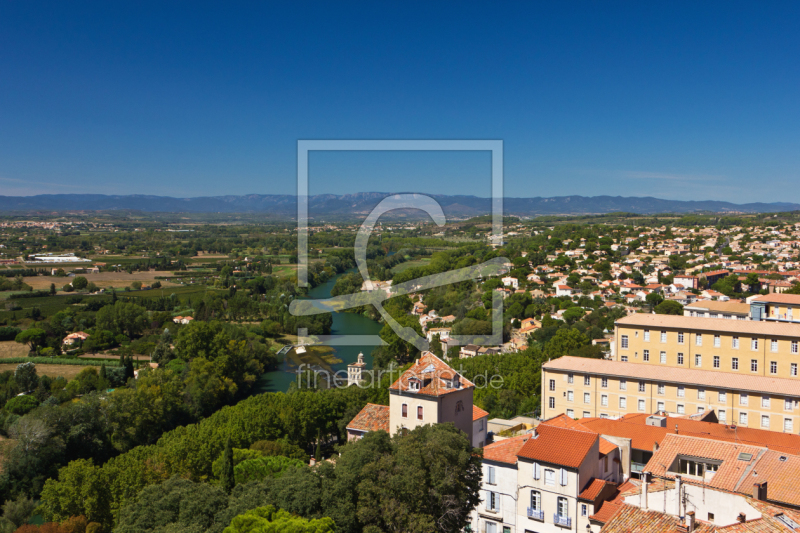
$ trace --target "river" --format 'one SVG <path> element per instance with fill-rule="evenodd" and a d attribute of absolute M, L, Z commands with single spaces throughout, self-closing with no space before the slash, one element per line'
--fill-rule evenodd
<path fill-rule="evenodd" d="M 331 335 L 377 335 L 382 328 L 382 324 L 376 322 L 363 315 L 352 313 L 341 312 L 332 314 L 332 320 Z M 279 364 L 279 369 L 264 374 L 260 377 L 257 387 L 258 392 L 267 392 L 286 391 L 292 382 L 298 378 L 290 369 L 285 357 Z M 335 355 L 343 362 L 331 365 L 334 371 L 342 370 L 346 373 L 347 365 L 357 361 L 358 352 L 364 352 L 366 368 L 372 369 L 373 365 L 371 352 L 376 346 L 336 346 Z M 318 299 L 323 299 L 331 297 L 331 291 L 336 282 L 343 274 L 338 274 L 326 282 L 310 290 L 307 298 Z M 357 272 L 355 268 L 345 273 Z"/>

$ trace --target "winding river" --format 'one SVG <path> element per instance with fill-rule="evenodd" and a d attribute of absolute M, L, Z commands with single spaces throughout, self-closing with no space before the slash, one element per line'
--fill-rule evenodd
<path fill-rule="evenodd" d="M 382 325 L 360 314 L 341 312 L 333 314 L 332 320 L 331 335 L 376 335 L 380 332 Z M 285 358 L 279 364 L 279 369 L 261 375 L 258 385 L 258 392 L 267 392 L 286 391 L 292 382 L 297 379 L 296 374 L 289 370 L 289 366 Z M 359 352 L 364 352 L 366 367 L 369 369 L 373 368 L 371 353 L 375 346 L 336 346 L 335 355 L 343 362 L 331 365 L 334 371 L 344 370 L 346 374 L 347 365 L 356 361 Z M 336 282 L 343 274 L 338 274 L 323 284 L 317 286 L 309 291 L 308 297 L 314 299 L 322 299 L 331 297 L 331 291 Z M 356 269 L 351 269 L 345 273 L 356 272 Z"/>

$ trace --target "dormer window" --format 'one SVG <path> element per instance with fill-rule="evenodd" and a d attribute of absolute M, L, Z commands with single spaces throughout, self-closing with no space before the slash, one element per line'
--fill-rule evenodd
<path fill-rule="evenodd" d="M 408 390 L 411 391 L 419 391 L 420 389 L 420 381 L 416 379 L 409 379 L 408 384 Z"/>

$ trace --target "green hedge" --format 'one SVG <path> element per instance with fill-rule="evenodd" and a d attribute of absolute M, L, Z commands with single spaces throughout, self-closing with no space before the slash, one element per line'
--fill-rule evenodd
<path fill-rule="evenodd" d="M 72 359 L 53 357 L 15 357 L 11 358 L 0 359 L 0 364 L 16 364 L 28 362 L 32 362 L 36 364 L 74 365 L 79 366 L 99 366 L 104 363 L 107 366 L 119 366 L 119 360 L 91 359 Z"/>

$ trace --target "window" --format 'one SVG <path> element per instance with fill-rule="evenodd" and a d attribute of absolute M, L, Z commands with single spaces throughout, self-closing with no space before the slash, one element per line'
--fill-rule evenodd
<path fill-rule="evenodd" d="M 583 418 L 587 418 L 591 416 L 591 413 L 587 411 L 583 411 Z"/>
<path fill-rule="evenodd" d="M 718 463 L 712 463 L 698 460 L 686 459 L 680 459 L 679 464 L 680 474 L 695 476 L 699 477 L 703 476 L 707 473 L 713 473 L 717 472 L 719 465 Z"/>
<path fill-rule="evenodd" d="M 568 374 L 567 380 L 569 384 L 572 384 L 574 381 L 574 375 L 572 374 Z"/>
<path fill-rule="evenodd" d="M 549 382 L 549 390 L 551 391 L 555 391 L 556 389 L 556 383 L 554 379 L 550 379 Z"/>
<path fill-rule="evenodd" d="M 709 522 L 713 522 L 715 517 L 714 513 L 710 512 L 709 512 L 707 516 L 708 516 L 707 521 Z"/>
<path fill-rule="evenodd" d="M 423 406 L 418 406 L 417 409 L 417 416 L 418 420 L 423 420 Z"/>
<path fill-rule="evenodd" d="M 628 344 L 628 336 L 626 335 L 622 335 L 621 338 L 621 345 L 622 349 L 626 349 L 629 347 Z"/>
<path fill-rule="evenodd" d="M 665 385 L 661 384 L 659 384 L 657 388 L 657 393 L 660 395 L 664 395 L 665 393 Z"/>
<path fill-rule="evenodd" d="M 713 356 L 713 368 L 720 368 L 720 357 L 718 356 Z"/>
<path fill-rule="evenodd" d="M 746 393 L 740 393 L 739 398 L 739 404 L 743 406 L 747 406 L 748 404 L 748 394 Z"/>
<path fill-rule="evenodd" d="M 721 345 L 721 339 L 720 335 L 714 335 L 714 347 L 720 347 Z"/>
<path fill-rule="evenodd" d="M 649 329 L 645 329 L 643 333 L 643 337 L 645 342 L 649 342 L 650 340 L 650 333 Z"/>
<path fill-rule="evenodd" d="M 574 410 L 572 409 L 567 409 L 566 413 L 569 418 L 575 418 L 574 414 Z"/>
<path fill-rule="evenodd" d="M 499 494 L 495 492 L 489 491 L 488 493 L 489 497 L 487 503 L 488 503 L 487 508 L 493 511 L 499 511 Z M 488 522 L 487 525 L 488 528 Z"/>
<path fill-rule="evenodd" d="M 644 412 L 645 410 L 645 400 L 641 399 L 639 400 L 638 401 L 638 409 L 640 412 Z"/>
<path fill-rule="evenodd" d="M 790 418 L 785 418 L 784 421 L 784 432 L 792 433 L 793 431 L 793 420 Z"/>
<path fill-rule="evenodd" d="M 763 396 L 761 400 L 761 404 L 762 408 L 770 409 L 770 397 L 766 396 Z"/>
<path fill-rule="evenodd" d="M 709 317 L 712 318 L 718 318 L 718 314 L 716 313 L 709 313 Z"/>
<path fill-rule="evenodd" d="M 747 413 L 741 412 L 739 415 L 739 424 L 743 426 L 747 426 L 748 422 L 748 417 Z"/>
<path fill-rule="evenodd" d="M 705 407 L 703 406 L 698 406 L 697 409 L 697 413 L 703 413 L 705 411 Z"/>
<path fill-rule="evenodd" d="M 761 427 L 763 428 L 767 428 L 767 430 L 770 426 L 770 417 L 767 415 L 762 415 L 761 418 Z"/>
<path fill-rule="evenodd" d="M 643 361 L 648 362 L 649 362 L 650 359 L 649 354 L 649 350 L 644 350 L 643 353 Z"/>
<path fill-rule="evenodd" d="M 790 375 L 796 377 L 798 374 L 797 369 L 798 371 L 798 367 L 797 363 L 791 363 L 790 368 Z"/>
<path fill-rule="evenodd" d="M 561 486 L 567 486 L 568 482 L 568 475 L 566 470 L 562 468 L 561 470 L 560 468 L 560 479 L 559 481 Z"/>
<path fill-rule="evenodd" d="M 770 373 L 773 374 L 777 374 L 777 362 L 775 361 L 771 361 L 770 364 Z"/>
<path fill-rule="evenodd" d="M 496 484 L 495 475 L 495 467 L 493 466 L 487 466 L 487 483 L 492 485 Z"/>
<path fill-rule="evenodd" d="M 541 493 L 538 491 L 531 491 L 531 501 L 530 505 L 532 510 L 537 511 L 542 510 L 541 503 Z"/>
<path fill-rule="evenodd" d="M 627 388 L 627 381 L 625 380 L 620 380 L 619 385 L 620 390 L 626 390 Z"/>
<path fill-rule="evenodd" d="M 791 344 L 791 353 L 794 354 L 798 354 L 798 353 L 800 350 L 799 346 L 798 345 L 798 341 L 792 341 Z"/>
<path fill-rule="evenodd" d="M 621 358 L 621 362 L 628 362 L 628 356 L 626 355 L 622 355 Z"/>
<path fill-rule="evenodd" d="M 682 415 L 685 414 L 685 408 L 683 404 L 677 404 L 677 413 Z"/>
<path fill-rule="evenodd" d="M 548 402 L 549 408 L 554 409 L 555 407 L 555 398 L 553 397 L 549 397 L 549 401 Z"/>
<path fill-rule="evenodd" d="M 718 392 L 718 402 L 721 403 L 726 403 L 727 401 L 727 393 L 725 392 Z"/>
<path fill-rule="evenodd" d="M 661 353 L 660 351 L 660 363 L 662 364 L 666 364 L 666 352 L 662 351 Z"/>
<path fill-rule="evenodd" d="M 698 334 L 700 333 L 696 334 L 696 346 L 702 346 L 702 334 Z"/>
<path fill-rule="evenodd" d="M 638 390 L 640 393 L 644 393 L 645 391 L 645 383 L 640 381 L 638 384 Z"/>
<path fill-rule="evenodd" d="M 581 515 L 582 517 L 586 517 L 588 514 L 588 508 L 587 504 L 581 504 Z"/>
<path fill-rule="evenodd" d="M 590 393 L 586 392 L 588 393 L 584 393 L 584 403 L 587 404 L 591 403 L 590 397 Z"/>
<path fill-rule="evenodd" d="M 732 370 L 738 370 L 739 368 L 739 362 L 738 358 L 734 357 L 732 360 L 731 366 Z"/>
<path fill-rule="evenodd" d="M 752 339 L 751 340 L 751 350 L 755 351 L 758 350 L 758 339 L 754 338 Z"/>
<path fill-rule="evenodd" d="M 739 338 L 738 336 L 734 336 L 733 338 L 732 336 L 732 348 L 737 349 L 739 348 Z"/>
<path fill-rule="evenodd" d="M 702 365 L 702 357 L 700 354 L 696 354 L 695 357 L 695 366 L 697 367 L 701 367 Z"/>
<path fill-rule="evenodd" d="M 584 385 L 586 386 L 590 386 L 590 380 L 591 380 L 590 376 L 584 376 Z"/>
<path fill-rule="evenodd" d="M 778 342 L 776 339 L 772 339 L 770 342 L 770 348 L 772 353 L 777 353 L 778 351 Z"/>
<path fill-rule="evenodd" d="M 660 413 L 661 412 L 665 411 L 665 406 L 664 402 L 659 401 L 657 405 L 657 409 Z"/>
<path fill-rule="evenodd" d="M 503 533 L 511 533 L 511 528 L 508 526 L 503 526 Z"/>
<path fill-rule="evenodd" d="M 486 533 L 497 533 L 497 524 L 493 522 L 488 522 L 487 520 L 486 525 Z"/>
<path fill-rule="evenodd" d="M 698 389 L 697 393 L 698 395 L 698 399 L 701 400 L 705 400 L 706 398 L 706 396 L 705 389 Z"/>
<path fill-rule="evenodd" d="M 533 479 L 538 480 L 541 478 L 541 468 L 539 464 L 535 462 L 533 465 Z"/>
<path fill-rule="evenodd" d="M 789 411 L 791 411 L 793 408 L 793 401 L 790 399 L 785 399 L 784 408 L 784 410 Z"/>
<path fill-rule="evenodd" d="M 680 397 L 685 397 L 685 390 L 684 386 L 678 386 L 677 389 L 677 396 Z"/>
<path fill-rule="evenodd" d="M 606 395 L 602 395 L 601 398 L 601 405 L 603 406 L 607 406 L 608 404 L 608 396 Z"/>
<path fill-rule="evenodd" d="M 751 372 L 758 372 L 758 360 L 756 359 L 751 359 Z"/>
<path fill-rule="evenodd" d="M 726 422 L 726 411 L 724 410 L 718 410 L 718 418 L 719 422 Z"/>
<path fill-rule="evenodd" d="M 559 497 L 557 503 L 557 510 L 559 518 L 568 518 L 568 502 L 567 498 L 563 497 Z"/>
<path fill-rule="evenodd" d="M 567 391 L 567 401 L 569 402 L 573 402 L 574 400 L 574 394 L 572 390 L 568 390 L 570 391 Z"/>
<path fill-rule="evenodd" d="M 678 343 L 680 344 L 684 344 L 684 332 L 680 331 L 682 332 L 678 332 Z"/>
<path fill-rule="evenodd" d="M 620 397 L 619 400 L 619 408 L 622 409 L 627 409 L 627 404 L 626 397 Z"/>
<path fill-rule="evenodd" d="M 545 483 L 545 485 L 555 486 L 555 471 L 550 469 L 545 469 L 544 473 L 545 473 L 544 477 Z"/>
<path fill-rule="evenodd" d="M 679 365 L 683 365 L 684 363 L 684 354 L 679 352 L 677 355 L 677 364 Z"/>
<path fill-rule="evenodd" d="M 464 411 L 463 401 L 460 400 L 456 402 L 456 405 L 455 410 L 456 414 Z"/>
<path fill-rule="evenodd" d="M 602 378 L 601 383 L 601 388 L 608 388 L 608 379 L 606 378 Z"/>
<path fill-rule="evenodd" d="M 666 343 L 667 341 L 667 332 L 662 330 L 660 333 L 660 342 L 662 343 Z"/>
<path fill-rule="evenodd" d="M 403 405 L 402 403 L 402 416 L 403 418 L 407 418 L 408 416 L 408 405 L 404 403 Z"/>

